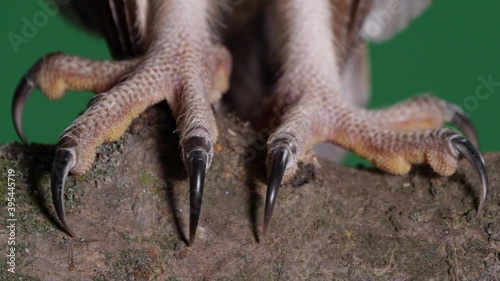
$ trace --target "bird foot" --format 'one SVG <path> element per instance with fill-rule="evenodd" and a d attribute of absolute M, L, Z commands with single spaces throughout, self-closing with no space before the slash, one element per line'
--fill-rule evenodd
<path fill-rule="evenodd" d="M 25 102 L 36 87 L 48 98 L 55 99 L 62 97 L 67 89 L 92 91 L 98 93 L 87 110 L 64 131 L 58 143 L 52 169 L 51 187 L 54 205 L 63 228 L 72 236 L 76 236 L 66 219 L 63 197 L 65 181 L 69 173 L 80 175 L 88 171 L 94 161 L 96 147 L 105 142 L 114 141 L 121 137 L 132 121 L 148 107 L 164 100 L 169 104 L 175 118 L 180 137 L 181 157 L 189 174 L 191 198 L 190 228 L 189 243 L 193 244 L 200 213 L 205 173 L 211 163 L 217 131 L 211 104 L 219 99 L 228 86 L 231 63 L 230 55 L 223 47 L 206 42 L 188 41 L 176 52 L 166 48 L 164 52 L 156 50 L 146 54 L 143 58 L 126 61 L 93 61 L 60 53 L 50 54 L 39 60 L 27 73 L 20 82 L 15 93 L 12 108 L 14 124 L 20 138 L 26 143 L 25 135 L 22 126 L 22 115 Z"/>
<path fill-rule="evenodd" d="M 326 13 L 331 8 L 326 1 L 313 0 L 305 6 L 303 1 L 277 1 L 271 8 L 269 14 L 272 19 L 281 23 L 271 35 L 281 39 L 274 43 L 277 49 L 282 50 L 279 60 L 280 71 L 275 88 L 274 101 L 269 111 L 278 113 L 280 124 L 269 137 L 267 144 L 268 183 L 263 226 L 263 235 L 268 232 L 270 220 L 281 182 L 286 181 L 296 172 L 297 165 L 316 144 L 330 142 L 370 161 L 383 171 L 399 175 L 407 174 L 414 164 L 429 164 L 439 175 L 448 176 L 456 172 L 459 158 L 466 158 L 477 170 L 482 183 L 478 207 L 478 214 L 483 207 L 488 183 L 484 161 L 477 148 L 478 142 L 474 128 L 462 110 L 455 105 L 427 95 L 417 97 L 383 110 L 367 110 L 356 105 L 356 95 L 364 96 L 359 91 L 365 87 L 352 87 L 366 81 L 361 74 L 350 80 L 345 74 L 351 62 L 356 62 L 355 53 L 344 53 L 361 44 L 349 40 L 349 32 L 344 29 L 343 17 L 335 13 Z M 467 138 L 454 131 L 442 128 L 445 123 L 453 123 L 463 131 Z M 356 25 L 356 18 L 350 18 L 347 24 L 355 34 L 362 25 Z M 364 64 L 358 63 L 358 68 L 363 70 Z M 362 12 L 362 6 L 352 7 Z M 315 14 L 314 20 L 308 15 Z M 334 22 L 334 32 L 330 31 Z"/>
<path fill-rule="evenodd" d="M 400 175 L 408 173 L 414 164 L 429 164 L 439 175 L 448 176 L 456 171 L 459 158 L 465 158 L 476 168 L 482 183 L 478 207 L 478 214 L 484 206 L 488 182 L 484 162 L 478 150 L 478 140 L 472 123 L 457 106 L 430 96 L 420 96 L 384 110 L 367 110 L 356 106 L 356 92 L 365 87 L 352 87 L 363 82 L 356 76 L 349 91 L 345 73 L 353 50 L 359 46 L 359 32 L 371 1 L 354 1 L 350 12 L 337 14 L 332 7 L 337 1 L 313 0 L 277 0 L 263 6 L 266 27 L 266 56 L 276 71 L 275 95 L 270 112 L 278 112 L 279 126 L 271 125 L 273 131 L 267 142 L 267 165 L 269 180 L 266 198 L 263 231 L 264 236 L 268 232 L 273 210 L 281 183 L 290 179 L 296 172 L 298 163 L 304 161 L 314 145 L 323 142 L 330 142 L 351 151 L 372 162 L 383 171 Z M 35 64 L 22 79 L 15 93 L 12 107 L 14 124 L 21 140 L 26 141 L 22 126 L 22 114 L 26 100 L 34 88 L 39 88 L 46 97 L 53 99 L 61 98 L 67 89 L 92 91 L 98 93 L 89 108 L 64 131 L 58 143 L 52 171 L 51 189 L 56 212 L 64 229 L 71 235 L 75 235 L 66 220 L 63 198 L 65 180 L 69 173 L 84 174 L 94 162 L 96 147 L 105 142 L 118 140 L 135 117 L 148 107 L 162 101 L 167 102 L 175 119 L 179 134 L 181 157 L 189 176 L 190 188 L 190 222 L 189 245 L 193 244 L 200 215 L 205 174 L 211 163 L 217 136 L 217 130 L 211 106 L 228 88 L 232 62 L 228 51 L 214 42 L 214 21 L 207 20 L 215 12 L 218 1 L 156 1 L 151 11 L 152 24 L 149 39 L 143 46 L 147 51 L 138 59 L 99 62 L 58 53 L 48 55 Z M 446 123 L 453 123 L 463 131 L 466 137 L 442 127 Z M 127 9 L 121 9 L 122 13 L 115 13 L 113 19 L 122 18 L 127 22 Z M 117 39 L 136 39 L 121 33 L 119 27 Z M 99 1 L 108 6 L 110 1 Z"/>
<path fill-rule="evenodd" d="M 437 174 L 444 176 L 449 176 L 456 172 L 459 158 L 465 158 L 474 166 L 481 180 L 481 186 L 477 214 L 483 209 L 487 191 L 488 181 L 484 161 L 477 147 L 477 136 L 469 120 L 457 106 L 427 95 L 420 96 L 386 109 L 371 111 L 354 107 L 343 100 L 335 100 L 331 95 L 323 96 L 320 90 L 309 96 L 307 102 L 301 100 L 287 110 L 282 119 L 282 123 L 270 137 L 268 141 L 268 155 L 267 159 L 269 179 L 265 207 L 263 233 L 264 237 L 267 232 L 280 184 L 294 175 L 298 162 L 306 158 L 306 152 L 311 150 L 312 146 L 321 142 L 331 142 L 343 148 L 351 151 L 373 163 L 380 169 L 392 174 L 405 175 L 410 171 L 412 164 L 429 164 Z M 460 127 L 471 141 L 457 132 L 441 127 L 448 122 Z M 316 94 L 322 101 L 315 103 Z M 319 108 L 324 108 L 320 113 Z"/>

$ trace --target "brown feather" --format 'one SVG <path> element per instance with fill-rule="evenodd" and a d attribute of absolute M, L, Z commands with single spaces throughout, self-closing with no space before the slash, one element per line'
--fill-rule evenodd
<path fill-rule="evenodd" d="M 118 59 L 125 59 L 135 57 L 144 54 L 146 50 L 147 41 L 144 34 L 140 34 L 138 13 L 139 6 L 136 0 L 71 0 L 71 5 L 79 18 L 81 24 L 91 30 L 96 32 L 105 38 L 113 58 Z"/>

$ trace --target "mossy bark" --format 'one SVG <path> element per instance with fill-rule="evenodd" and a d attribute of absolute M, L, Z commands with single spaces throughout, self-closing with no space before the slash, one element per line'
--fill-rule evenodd
<path fill-rule="evenodd" d="M 268 236 L 264 240 L 260 235 L 265 189 L 264 138 L 254 132 L 245 124 L 219 115 L 219 139 L 212 165 L 207 176 L 199 228 L 195 244 L 190 248 L 185 246 L 189 209 L 188 187 L 185 170 L 179 158 L 177 136 L 173 134 L 174 122 L 149 109 L 117 143 L 104 145 L 99 148 L 97 160 L 90 172 L 81 178 L 69 177 L 64 199 L 69 222 L 80 237 L 71 238 L 58 227 L 50 197 L 50 170 L 54 152 L 52 146 L 8 144 L 0 148 L 1 196 L 6 199 L 6 175 L 9 168 L 16 170 L 16 274 L 1 271 L 0 280 L 219 280 L 500 280 L 500 198 L 498 188 L 499 181 L 500 153 L 485 156 L 490 178 L 490 187 L 485 210 L 477 217 L 475 212 L 479 182 L 473 169 L 464 161 L 456 174 L 448 178 L 439 177 L 426 168 L 417 169 L 407 176 L 392 176 L 370 168 L 351 168 L 320 161 L 321 168 L 303 165 L 295 179 L 281 188 Z M 1 231 L 0 242 L 7 244 L 7 231 Z M 6 221 L 7 211 L 5 207 L 1 212 L 2 221 Z"/>

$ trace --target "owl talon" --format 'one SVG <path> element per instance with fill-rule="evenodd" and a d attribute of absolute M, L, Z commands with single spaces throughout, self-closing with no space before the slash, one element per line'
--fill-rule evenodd
<path fill-rule="evenodd" d="M 268 230 L 277 195 L 287 166 L 289 164 L 291 156 L 291 150 L 286 146 L 282 146 L 275 149 L 270 158 L 271 167 L 269 175 L 268 183 L 265 206 L 265 211 L 263 225 L 263 238 L 267 235 Z"/>
<path fill-rule="evenodd" d="M 207 142 L 205 138 L 197 137 L 193 137 L 186 141 L 184 147 L 186 151 L 186 162 L 188 166 L 190 190 L 190 216 L 189 239 L 189 246 L 193 245 L 199 220 L 201 209 L 204 185 L 205 175 L 207 167 L 209 164 L 209 153 L 210 147 L 209 142 Z"/>
<path fill-rule="evenodd" d="M 32 77 L 35 68 L 37 68 L 38 62 L 27 72 L 19 82 L 16 88 L 11 107 L 12 113 L 12 118 L 17 135 L 22 140 L 23 144 L 27 144 L 22 125 L 23 115 L 24 110 L 27 100 L 33 91 L 36 87 L 35 83 Z"/>
<path fill-rule="evenodd" d="M 69 172 L 75 165 L 76 161 L 73 149 L 57 149 L 54 160 L 52 169 L 51 182 L 51 190 L 53 201 L 54 206 L 58 217 L 64 230 L 71 236 L 76 236 L 72 230 L 68 225 L 66 221 L 66 217 L 64 209 L 64 197 L 63 199 L 65 183 Z"/>
<path fill-rule="evenodd" d="M 454 124 L 463 132 L 466 137 L 475 147 L 479 147 L 479 143 L 477 133 L 475 128 L 469 118 L 465 114 L 461 108 L 454 104 L 448 103 L 448 109 L 452 112 L 452 116 L 450 121 Z"/>
<path fill-rule="evenodd" d="M 479 202 L 477 210 L 478 215 L 483 209 L 487 193 L 488 181 L 487 173 L 484 160 L 480 153 L 474 145 L 464 137 L 460 135 L 454 135 L 450 140 L 453 147 L 458 155 L 467 159 L 471 165 L 475 167 L 479 175 L 482 184 L 481 185 Z"/>

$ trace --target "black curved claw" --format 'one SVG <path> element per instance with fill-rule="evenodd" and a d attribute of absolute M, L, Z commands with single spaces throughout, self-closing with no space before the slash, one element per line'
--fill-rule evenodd
<path fill-rule="evenodd" d="M 19 82 L 16 88 L 13 99 L 11 108 L 12 118 L 16 132 L 18 136 L 22 141 L 25 145 L 27 142 L 23 131 L 22 122 L 23 114 L 25 105 L 27 100 L 33 91 L 36 87 L 32 77 L 33 70 L 31 68 L 23 77 Z"/>
<path fill-rule="evenodd" d="M 459 155 L 467 159 L 476 169 L 480 177 L 482 185 L 480 192 L 479 205 L 478 204 L 477 214 L 479 214 L 483 208 L 487 194 L 488 182 L 487 172 L 485 167 L 485 163 L 483 157 L 474 145 L 462 136 L 458 135 L 459 136 L 455 136 L 450 140 Z"/>
<path fill-rule="evenodd" d="M 209 163 L 209 153 L 211 146 L 210 140 L 203 137 L 191 137 L 185 141 L 183 146 L 185 155 L 185 162 L 189 174 L 190 192 L 190 216 L 189 239 L 189 246 L 193 245 L 200 216 L 204 184 L 206 170 Z"/>
<path fill-rule="evenodd" d="M 275 203 L 279 188 L 284 175 L 285 171 L 290 159 L 291 152 L 289 148 L 285 146 L 281 146 L 274 151 L 271 157 L 271 168 L 269 176 L 268 183 L 265 206 L 265 209 L 263 225 L 263 237 L 267 236 L 267 233 Z"/>
<path fill-rule="evenodd" d="M 189 239 L 189 246 L 193 245 L 196 234 L 201 208 L 204 185 L 205 175 L 208 159 L 208 153 L 203 150 L 199 149 L 190 152 L 188 156 L 189 170 L 190 194 L 190 216 Z"/>
<path fill-rule="evenodd" d="M 479 148 L 479 143 L 477 133 L 475 128 L 472 123 L 468 117 L 460 107 L 454 104 L 449 103 L 448 108 L 453 114 L 451 120 L 451 122 L 457 126 L 463 133 L 466 137 L 475 147 Z"/>
<path fill-rule="evenodd" d="M 64 208 L 64 197 L 63 199 L 64 192 L 65 182 L 69 172 L 75 164 L 75 160 L 74 153 L 67 149 L 57 149 L 54 160 L 52 169 L 51 182 L 51 191 L 54 205 L 56 212 L 65 231 L 71 236 L 75 236 L 74 232 L 71 229 L 68 225 L 65 218 L 66 218 Z"/>

